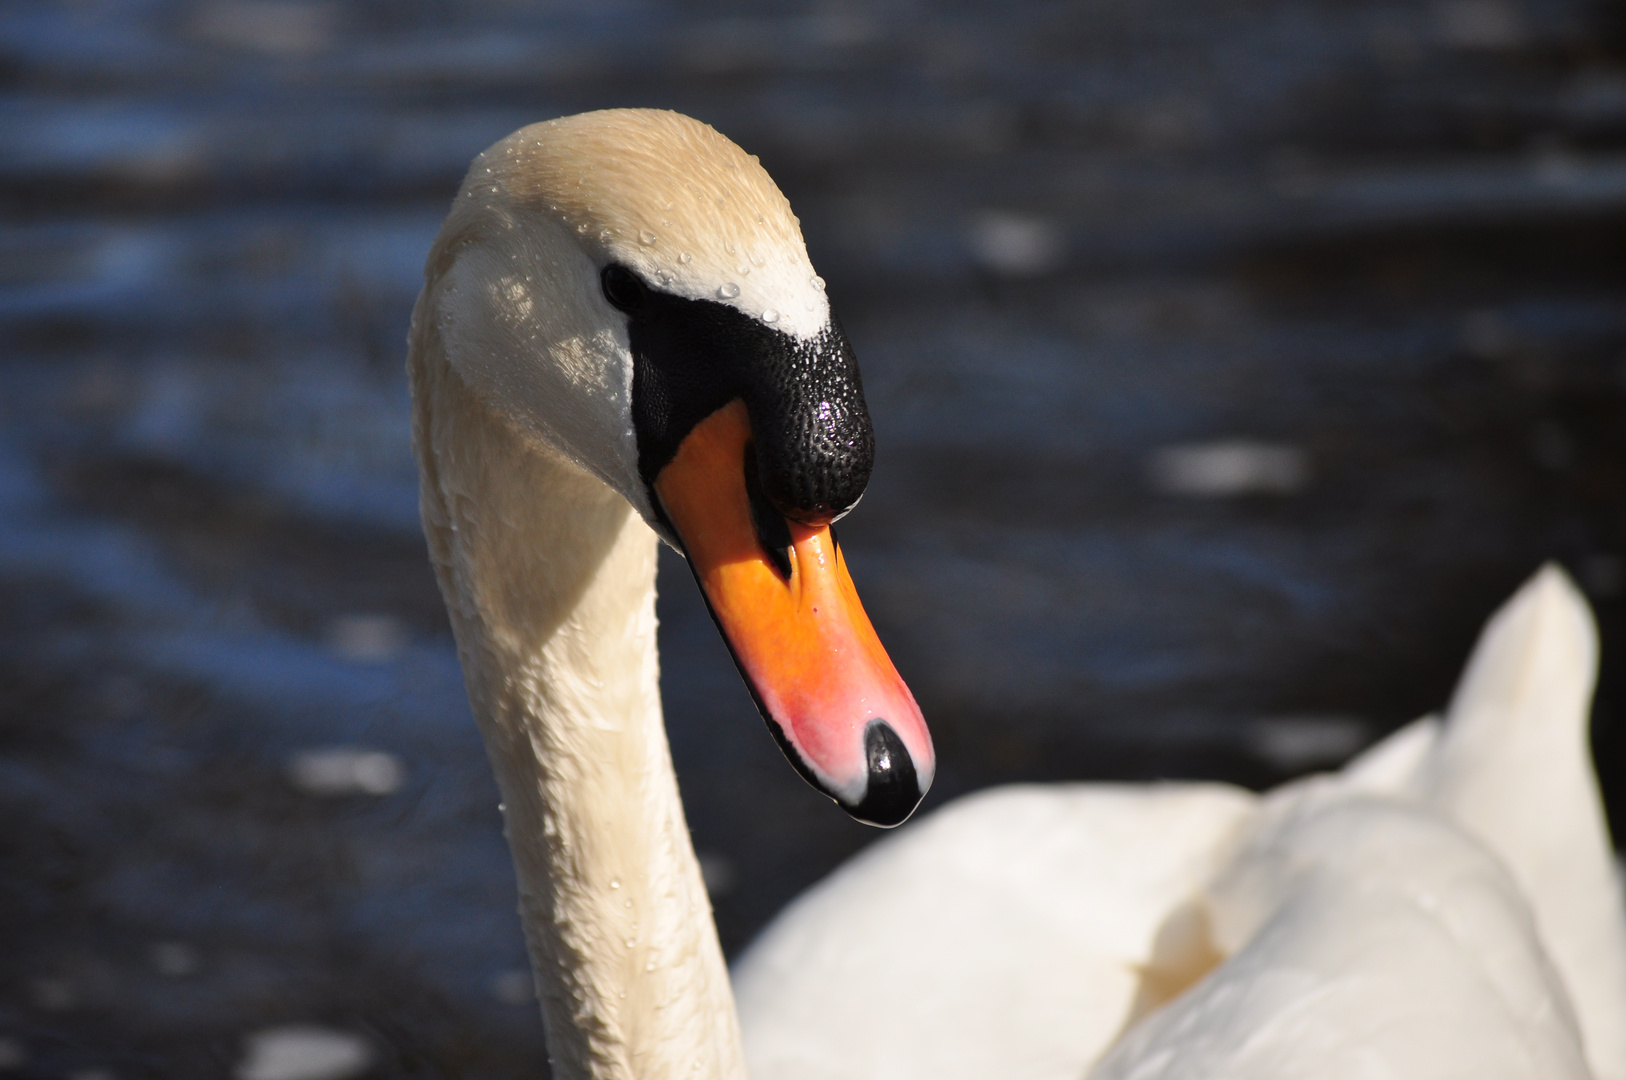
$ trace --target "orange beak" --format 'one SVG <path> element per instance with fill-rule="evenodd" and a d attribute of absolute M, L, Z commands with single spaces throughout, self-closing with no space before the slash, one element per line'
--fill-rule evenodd
<path fill-rule="evenodd" d="M 890 828 L 906 820 L 929 787 L 936 769 L 931 739 L 918 706 L 890 660 L 865 612 L 828 524 L 809 526 L 787 521 L 788 547 L 771 555 L 762 534 L 786 538 L 784 533 L 757 527 L 765 514 L 784 520 L 759 499 L 755 516 L 747 476 L 751 431 L 746 405 L 737 399 L 697 424 L 656 478 L 655 489 L 667 517 L 681 541 L 713 615 L 763 715 L 790 760 L 806 778 L 860 820 Z"/>

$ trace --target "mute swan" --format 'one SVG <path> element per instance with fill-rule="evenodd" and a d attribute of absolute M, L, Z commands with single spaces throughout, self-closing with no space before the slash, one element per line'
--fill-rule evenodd
<path fill-rule="evenodd" d="M 803 776 L 861 820 L 890 827 L 910 815 L 932 780 L 935 761 L 924 720 L 865 617 L 829 524 L 858 501 L 869 476 L 873 442 L 855 361 L 808 259 L 795 216 L 758 161 L 703 124 L 671 112 L 613 109 L 522 128 L 477 157 L 430 253 L 410 335 L 408 364 L 425 536 L 456 638 L 470 701 L 496 773 L 556 1078 L 742 1077 L 744 1070 L 730 985 L 676 788 L 657 695 L 654 582 L 657 533 L 683 551 L 772 733 Z"/>
<path fill-rule="evenodd" d="M 1544 571 L 1491 623 L 1444 722 L 1419 721 L 1334 776 L 1298 782 L 1262 798 L 1222 785 L 1008 789 L 966 799 L 871 849 L 789 908 L 737 966 L 746 1045 L 677 794 L 659 713 L 653 603 L 655 536 L 682 548 L 773 734 L 802 775 L 859 818 L 890 826 L 913 811 L 935 768 L 924 722 L 865 619 L 827 525 L 862 494 L 872 445 L 857 373 L 785 201 L 757 163 L 705 125 L 670 113 L 617 109 L 520 130 L 476 159 L 428 261 L 409 351 L 424 525 L 478 719 L 498 779 L 555 1074 L 560 1077 L 743 1077 L 748 1058 L 759 1080 L 984 1076 L 1134 1078 L 1626 1078 L 1626 933 L 1584 740 L 1595 644 L 1584 605 L 1556 571 Z"/>
<path fill-rule="evenodd" d="M 1596 646 L 1588 608 L 1560 570 L 1544 568 L 1490 621 L 1442 722 L 1426 717 L 1369 750 L 1336 774 L 1291 783 L 1262 797 L 1217 784 L 1017 786 L 965 798 L 872 846 L 793 903 L 739 961 L 735 972 L 749 1063 L 757 1080 L 1016 1078 L 1090 1080 L 1354 1080 L 1377 1076 L 1397 1080 L 1619 1080 L 1626 1077 L 1626 920 L 1586 743 Z M 884 984 L 866 978 L 881 950 L 890 958 Z"/>

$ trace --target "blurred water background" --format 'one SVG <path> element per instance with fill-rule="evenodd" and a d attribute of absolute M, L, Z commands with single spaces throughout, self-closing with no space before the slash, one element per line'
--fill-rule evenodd
<path fill-rule="evenodd" d="M 469 157 L 518 125 L 594 107 L 656 105 L 695 114 L 759 155 L 790 198 L 861 361 L 880 446 L 874 483 L 842 537 L 868 608 L 935 729 L 942 769 L 927 808 L 977 787 L 1017 780 L 1219 778 L 1260 786 L 1337 761 L 1445 699 L 1480 621 L 1542 559 L 1560 559 L 1598 606 L 1605 665 L 1593 739 L 1619 826 L 1626 799 L 1621 703 L 1626 575 L 1626 9 L 1594 0 L 1092 0 L 1082 3 L 686 3 L 681 0 L 6 0 L 0 22 L 0 1073 L 45 1078 L 529 1077 L 544 1059 L 495 798 L 418 530 L 401 360 L 424 254 Z M 796 779 L 763 729 L 679 561 L 662 553 L 664 695 L 676 761 L 727 949 L 737 951 L 785 901 L 873 837 Z"/>

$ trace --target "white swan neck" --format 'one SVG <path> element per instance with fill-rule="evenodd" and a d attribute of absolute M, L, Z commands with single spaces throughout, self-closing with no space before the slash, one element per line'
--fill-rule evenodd
<path fill-rule="evenodd" d="M 620 496 L 564 458 L 526 440 L 480 403 L 445 362 L 434 327 L 419 309 L 409 367 L 415 397 L 414 438 L 423 471 L 422 510 L 431 554 L 456 634 L 470 698 L 497 777 L 555 1077 L 561 1080 L 744 1078 L 738 1025 L 724 960 L 677 791 L 660 709 L 654 604 L 655 536 Z"/>

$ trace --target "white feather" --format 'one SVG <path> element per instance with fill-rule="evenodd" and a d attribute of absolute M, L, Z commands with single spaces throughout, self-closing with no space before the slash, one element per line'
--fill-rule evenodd
<path fill-rule="evenodd" d="M 1262 799 L 1216 786 L 1018 788 L 982 794 L 951 805 L 874 846 L 790 907 L 734 967 L 748 1062 L 757 1080 L 1010 1078 L 1014 1080 L 1375 1080 L 1615 1080 L 1626 1075 L 1626 923 L 1585 740 L 1596 649 L 1586 604 L 1559 570 L 1541 570 L 1489 623 L 1444 721 L 1421 719 L 1360 756 L 1338 774 L 1293 783 Z"/>

